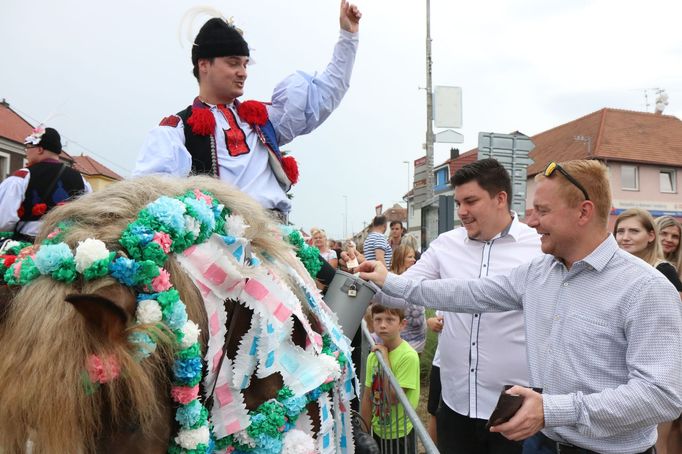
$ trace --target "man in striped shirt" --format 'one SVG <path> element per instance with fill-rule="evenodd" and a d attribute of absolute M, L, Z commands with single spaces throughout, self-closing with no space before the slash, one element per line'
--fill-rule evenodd
<path fill-rule="evenodd" d="M 510 420 L 490 428 L 513 440 L 526 439 L 523 454 L 576 453 L 634 454 L 653 453 L 657 423 L 676 419 L 682 411 L 682 312 L 678 293 L 666 278 L 652 267 L 619 248 L 607 227 L 611 203 L 610 186 L 606 167 L 596 160 L 550 163 L 542 175 L 537 176 L 532 212 L 527 222 L 540 233 L 544 255 L 514 269 L 509 274 L 474 280 L 453 279 L 412 281 L 389 273 L 374 261 L 360 266 L 361 277 L 381 285 L 385 294 L 401 297 L 412 303 L 444 310 L 463 312 L 488 312 L 523 309 L 525 315 L 530 385 L 544 389 L 542 395 L 522 386 L 514 386 L 508 393 L 524 396 L 523 405 Z"/>
<path fill-rule="evenodd" d="M 368 234 L 363 244 L 363 253 L 366 260 L 374 260 L 381 261 L 387 267 L 391 265 L 392 250 L 384 234 L 385 234 L 387 227 L 387 220 L 385 216 L 379 215 L 374 218 Z"/>

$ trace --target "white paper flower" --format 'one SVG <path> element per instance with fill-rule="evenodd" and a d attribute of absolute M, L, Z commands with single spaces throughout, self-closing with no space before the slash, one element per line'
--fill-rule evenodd
<path fill-rule="evenodd" d="M 311 436 L 300 430 L 296 429 L 291 429 L 284 435 L 282 450 L 282 454 L 313 454 L 317 453 L 315 442 Z"/>
<path fill-rule="evenodd" d="M 7 242 L 4 247 L 5 250 L 11 249 L 11 248 L 19 246 L 20 244 L 19 242 L 14 240 L 11 240 Z"/>
<path fill-rule="evenodd" d="M 322 363 L 325 371 L 328 371 L 328 377 L 334 381 L 340 378 L 341 374 L 341 370 L 339 365 L 336 359 L 329 355 L 325 354 L 320 354 L 317 359 Z"/>
<path fill-rule="evenodd" d="M 175 439 L 176 443 L 185 449 L 191 450 L 196 449 L 199 444 L 209 445 L 209 431 L 208 426 L 204 425 L 196 429 L 181 429 Z"/>
<path fill-rule="evenodd" d="M 185 228 L 187 231 L 192 233 L 193 237 L 194 238 L 198 237 L 200 233 L 200 228 L 201 224 L 196 219 L 191 216 L 187 215 L 184 216 L 185 224 Z"/>
<path fill-rule="evenodd" d="M 253 449 L 256 445 L 255 441 L 249 436 L 246 430 L 243 430 L 238 432 L 234 433 L 234 440 L 241 444 L 248 446 Z"/>
<path fill-rule="evenodd" d="M 105 244 L 100 240 L 89 238 L 79 243 L 76 249 L 75 262 L 77 271 L 81 273 L 87 268 L 91 266 L 96 261 L 108 258 L 110 251 L 107 249 Z"/>
<path fill-rule="evenodd" d="M 138 322 L 142 324 L 157 323 L 161 321 L 163 316 L 161 308 L 157 301 L 152 299 L 148 300 L 144 300 L 139 303 L 137 307 L 136 316 Z"/>
<path fill-rule="evenodd" d="M 198 325 L 190 320 L 189 319 L 182 328 L 183 336 L 181 344 L 180 344 L 182 349 L 188 348 L 197 342 L 199 335 L 201 331 Z"/>
<path fill-rule="evenodd" d="M 37 145 L 39 144 L 45 132 L 45 131 L 44 127 L 40 126 L 38 127 L 33 129 L 32 134 L 26 137 L 24 141 L 24 144 L 28 144 Z"/>
<path fill-rule="evenodd" d="M 236 238 L 243 237 L 246 229 L 249 226 L 245 222 L 242 216 L 238 215 L 231 215 L 226 218 L 225 229 L 225 233 L 232 236 Z"/>

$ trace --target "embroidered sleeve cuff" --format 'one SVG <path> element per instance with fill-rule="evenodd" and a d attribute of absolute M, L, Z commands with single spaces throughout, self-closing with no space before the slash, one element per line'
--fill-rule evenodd
<path fill-rule="evenodd" d="M 571 426 L 577 424 L 578 418 L 578 413 L 574 399 L 574 394 L 566 394 L 562 395 L 543 395 L 543 406 L 545 425 L 548 428 L 562 426 Z"/>
<path fill-rule="evenodd" d="M 396 297 L 404 297 L 406 291 L 407 285 L 409 281 L 407 279 L 401 278 L 399 276 L 392 273 L 388 273 L 382 291 L 389 296 Z"/>

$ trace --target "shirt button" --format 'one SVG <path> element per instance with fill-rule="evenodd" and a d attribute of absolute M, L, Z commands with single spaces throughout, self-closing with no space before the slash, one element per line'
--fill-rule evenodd
<path fill-rule="evenodd" d="M 557 314 L 555 317 L 555 321 L 556 319 L 558 321 L 560 318 L 559 314 L 558 316 Z"/>
<path fill-rule="evenodd" d="M 483 264 L 483 267 L 486 267 L 487 265 L 488 264 Z"/>
<path fill-rule="evenodd" d="M 474 372 L 474 369 L 471 369 L 471 372 Z"/>
<path fill-rule="evenodd" d="M 474 342 L 473 341 L 472 346 L 475 346 L 477 344 Z"/>
<path fill-rule="evenodd" d="M 566 281 L 564 284 L 563 282 L 563 286 L 566 287 L 569 285 Z"/>
<path fill-rule="evenodd" d="M 474 317 L 477 318 L 478 316 L 478 314 L 474 314 Z"/>

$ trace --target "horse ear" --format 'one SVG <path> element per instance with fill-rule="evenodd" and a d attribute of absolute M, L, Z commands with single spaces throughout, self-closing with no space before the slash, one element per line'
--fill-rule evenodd
<path fill-rule="evenodd" d="M 131 320 L 134 314 L 136 306 L 136 299 L 134 294 L 127 288 L 119 284 L 113 284 L 102 288 L 91 294 L 69 294 L 64 299 L 75 307 L 75 308 L 95 330 L 99 334 L 109 341 L 114 342 L 121 340 L 127 325 Z"/>

